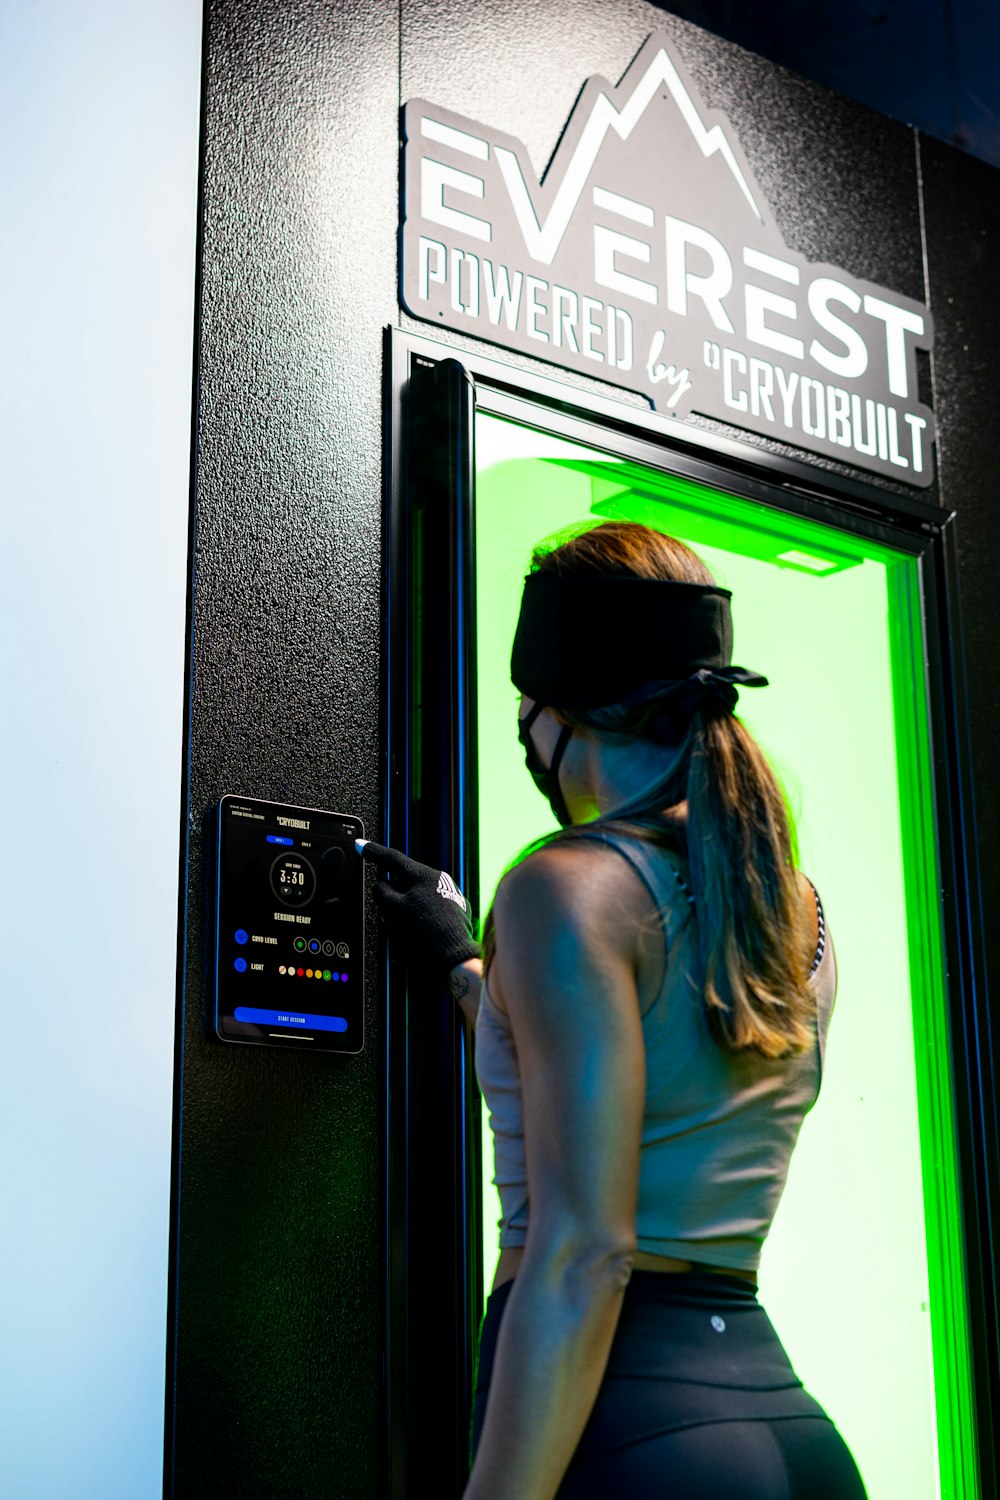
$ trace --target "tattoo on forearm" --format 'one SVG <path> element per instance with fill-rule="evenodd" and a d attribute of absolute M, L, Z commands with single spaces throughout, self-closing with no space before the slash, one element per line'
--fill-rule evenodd
<path fill-rule="evenodd" d="M 470 988 L 470 981 L 468 976 L 459 970 L 455 970 L 451 974 L 449 980 L 449 990 L 452 997 L 459 1002 L 468 995 Z"/>

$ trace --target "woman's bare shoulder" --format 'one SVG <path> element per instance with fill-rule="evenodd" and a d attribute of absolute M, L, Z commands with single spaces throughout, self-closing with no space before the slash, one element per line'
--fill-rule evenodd
<path fill-rule="evenodd" d="M 652 930 L 660 931 L 655 908 L 646 884 L 631 865 L 612 848 L 596 839 L 559 840 L 534 851 L 505 875 L 497 891 L 494 909 L 498 947 L 509 953 L 526 943 L 552 950 L 567 944 L 577 945 L 595 958 L 615 955 L 636 967 L 647 963 Z"/>
<path fill-rule="evenodd" d="M 596 838 L 582 837 L 558 840 L 540 847 L 505 873 L 497 889 L 497 907 L 518 908 L 538 900 L 556 903 L 567 912 L 586 917 L 620 905 L 623 899 L 629 905 L 640 907 L 649 901 L 644 883 L 632 866 L 607 844 Z"/>

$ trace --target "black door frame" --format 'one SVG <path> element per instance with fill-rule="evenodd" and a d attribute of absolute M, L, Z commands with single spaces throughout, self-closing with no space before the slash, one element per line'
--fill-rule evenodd
<path fill-rule="evenodd" d="M 383 626 L 386 842 L 452 871 L 478 911 L 476 830 L 469 810 L 476 805 L 473 420 L 476 410 L 514 419 L 562 437 L 908 551 L 920 560 L 947 983 L 972 1368 L 982 1500 L 997 1500 L 994 1412 L 1000 1399 L 996 1245 L 991 1229 L 999 1206 L 997 1104 L 990 1025 L 958 570 L 958 517 L 921 499 L 758 448 L 447 343 L 391 328 L 386 341 L 386 513 Z M 468 1415 L 473 1391 L 476 1340 L 482 1312 L 481 1123 L 469 1029 L 452 1001 L 420 993 L 391 959 L 386 971 L 384 1446 L 390 1500 L 408 1500 L 431 1475 L 440 1492 L 460 1494 L 467 1472 Z"/>

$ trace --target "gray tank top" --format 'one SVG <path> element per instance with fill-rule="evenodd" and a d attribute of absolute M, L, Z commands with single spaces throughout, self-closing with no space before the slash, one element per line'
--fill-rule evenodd
<path fill-rule="evenodd" d="M 797 1056 L 769 1061 L 755 1052 L 730 1052 L 710 1032 L 700 994 L 688 976 L 693 964 L 696 920 L 682 856 L 620 833 L 595 833 L 587 838 L 599 838 L 626 858 L 646 884 L 664 919 L 667 959 L 660 990 L 641 1017 L 646 1050 L 647 1082 L 641 1146 L 636 1231 L 639 1251 L 755 1272 L 786 1181 L 791 1156 L 802 1122 L 819 1094 L 827 1030 L 836 992 L 835 956 L 818 895 L 819 938 L 808 985 L 817 1001 L 813 1045 Z M 475 1064 L 494 1139 L 495 1183 L 501 1200 L 500 1248 L 525 1244 L 529 1207 L 525 1162 L 523 1116 L 516 1046 L 507 1016 L 494 1003 L 484 982 L 476 1031 Z"/>

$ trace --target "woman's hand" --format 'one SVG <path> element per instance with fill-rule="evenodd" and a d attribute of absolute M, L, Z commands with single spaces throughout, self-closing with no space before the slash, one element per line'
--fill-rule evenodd
<path fill-rule="evenodd" d="M 402 949 L 410 971 L 445 992 L 454 968 L 479 957 L 480 947 L 474 936 L 469 904 L 449 874 L 417 862 L 401 852 L 367 840 L 361 846 L 361 857 L 374 865 L 379 874 L 373 892 L 391 942 Z"/>

